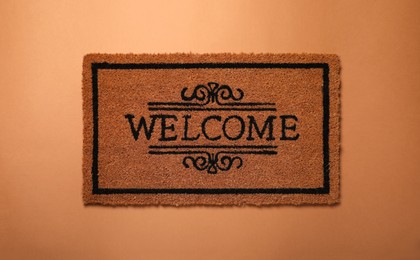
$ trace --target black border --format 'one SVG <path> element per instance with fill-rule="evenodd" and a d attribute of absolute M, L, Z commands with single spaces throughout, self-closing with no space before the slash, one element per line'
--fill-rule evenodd
<path fill-rule="evenodd" d="M 92 193 L 95 194 L 193 194 L 329 194 L 330 190 L 329 159 L 329 106 L 330 102 L 329 97 L 329 65 L 326 63 L 105 63 L 91 63 L 92 75 L 92 98 L 93 120 L 93 150 L 92 173 Z M 324 173 L 323 187 L 315 188 L 230 188 L 204 189 L 192 188 L 170 189 L 151 189 L 129 188 L 124 189 L 120 188 L 100 188 L 98 174 L 98 75 L 98 69 L 126 69 L 130 70 L 139 69 L 323 69 L 323 75 L 323 163 Z"/>

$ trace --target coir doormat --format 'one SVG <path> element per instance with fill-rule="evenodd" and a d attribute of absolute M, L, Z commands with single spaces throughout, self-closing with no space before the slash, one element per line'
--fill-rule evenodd
<path fill-rule="evenodd" d="M 84 57 L 83 79 L 84 144 L 83 148 L 84 204 L 129 205 L 240 205 L 315 204 L 333 204 L 339 202 L 339 58 L 335 55 L 291 54 L 193 54 L 123 55 L 89 54 Z"/>

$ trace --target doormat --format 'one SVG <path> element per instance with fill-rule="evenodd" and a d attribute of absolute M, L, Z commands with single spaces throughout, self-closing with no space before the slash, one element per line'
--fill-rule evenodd
<path fill-rule="evenodd" d="M 252 205 L 256 206 L 290 204 L 294 205 L 313 204 L 334 204 L 339 202 L 339 125 L 340 63 L 337 55 L 305 54 L 89 54 L 84 57 L 83 70 L 83 114 L 84 128 L 83 151 L 83 171 L 84 177 L 83 194 L 84 204 L 121 205 L 168 205 L 177 206 L 200 205 Z"/>

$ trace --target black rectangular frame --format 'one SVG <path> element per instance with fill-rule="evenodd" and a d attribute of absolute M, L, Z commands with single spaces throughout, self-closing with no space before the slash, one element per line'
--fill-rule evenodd
<path fill-rule="evenodd" d="M 92 172 L 92 193 L 95 194 L 197 194 L 329 194 L 330 190 L 329 159 L 329 107 L 330 103 L 329 96 L 329 65 L 326 63 L 108 63 L 105 62 L 101 63 L 91 63 L 92 77 L 92 98 L 93 120 L 93 149 Z M 132 70 L 141 69 L 145 70 L 150 69 L 323 69 L 323 86 L 322 90 L 323 94 L 323 186 L 318 188 L 203 188 L 171 188 L 163 189 L 121 188 L 99 188 L 98 161 L 98 154 L 99 150 L 98 139 L 99 134 L 98 119 L 98 69 L 113 69 Z"/>

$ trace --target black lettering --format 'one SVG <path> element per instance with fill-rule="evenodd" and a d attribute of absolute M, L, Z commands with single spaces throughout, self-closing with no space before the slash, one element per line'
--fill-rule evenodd
<path fill-rule="evenodd" d="M 298 118 L 294 115 L 282 115 L 281 117 L 280 115 L 282 127 L 280 140 L 297 140 L 299 137 L 300 136 L 298 132 L 295 136 L 286 136 L 286 130 L 296 131 L 296 123 L 291 124 L 293 125 L 287 126 L 286 120 L 290 119 L 296 122 L 298 122 Z"/>
<path fill-rule="evenodd" d="M 220 122 L 221 120 L 221 116 L 211 115 L 213 116 L 206 117 L 203 121 L 201 125 L 203 135 L 209 140 L 214 141 L 219 140 L 221 137 L 221 135 L 220 135 L 213 137 L 208 136 L 207 132 L 206 131 L 206 125 L 208 121 L 212 120 L 216 120 Z"/>
<path fill-rule="evenodd" d="M 198 134 L 194 137 L 188 137 L 188 128 L 189 124 L 188 123 L 188 119 L 192 118 L 191 117 L 191 115 L 184 115 L 183 118 L 185 119 L 184 126 L 184 134 L 182 138 L 180 139 L 182 140 L 193 141 L 197 140 L 200 136 L 200 134 Z"/>
<path fill-rule="evenodd" d="M 168 130 L 175 131 L 175 127 L 174 124 L 167 125 L 167 119 L 173 119 L 176 121 L 178 121 L 177 117 L 173 115 L 162 115 L 158 116 L 161 118 L 161 139 L 160 137 L 159 141 L 173 141 L 177 139 L 177 135 L 169 137 L 166 136 L 166 130 Z"/>
<path fill-rule="evenodd" d="M 131 114 L 127 114 L 126 113 L 125 118 L 127 118 L 130 125 L 131 131 L 134 138 L 137 142 L 141 129 L 144 128 L 145 135 L 148 141 L 150 139 L 154 129 L 156 119 L 160 116 L 150 116 L 151 120 L 150 127 L 147 127 L 146 119 L 143 117 L 142 116 L 137 127 L 136 129 L 134 126 L 133 118 L 135 118 L 135 116 Z"/>
<path fill-rule="evenodd" d="M 265 119 L 264 124 L 261 131 L 260 131 L 255 119 L 254 116 L 248 116 L 249 120 L 249 134 L 247 138 L 247 140 L 254 140 L 256 139 L 252 136 L 253 130 L 251 129 L 255 128 L 257 134 L 260 139 L 262 139 L 266 130 L 267 130 L 268 127 L 268 135 L 266 139 L 266 140 L 270 141 L 271 140 L 275 140 L 274 136 L 273 135 L 273 120 L 276 119 L 276 116 L 268 116 L 266 120 Z"/>
<path fill-rule="evenodd" d="M 240 139 L 243 135 L 245 131 L 245 124 L 244 120 L 241 117 L 234 115 L 226 118 L 223 124 L 222 129 L 225 137 L 230 140 L 236 140 Z M 239 133 L 236 137 L 232 137 L 227 134 L 226 130 L 226 126 L 227 124 L 231 119 L 235 119 L 239 121 L 241 125 L 241 128 Z"/>

